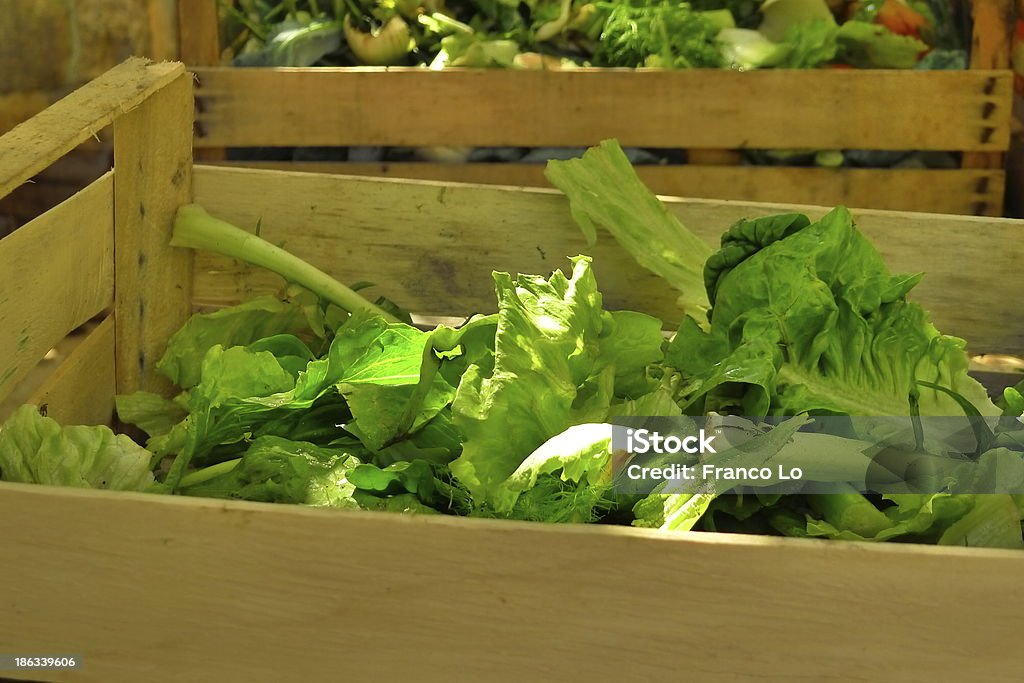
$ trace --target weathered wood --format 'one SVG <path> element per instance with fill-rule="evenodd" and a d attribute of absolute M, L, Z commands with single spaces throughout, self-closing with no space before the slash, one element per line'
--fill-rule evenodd
<path fill-rule="evenodd" d="M 113 417 L 115 389 L 115 368 L 114 320 L 109 315 L 97 327 L 75 343 L 55 369 L 31 395 L 27 402 L 44 408 L 48 416 L 65 425 L 82 424 L 109 424 Z"/>
<path fill-rule="evenodd" d="M 174 63 L 151 64 L 146 60 L 133 58 L 112 69 L 87 85 L 71 94 L 0 137 L 0 199 L 81 143 L 94 136 L 118 116 L 132 110 L 152 94 L 184 73 L 183 65 Z"/>
<path fill-rule="evenodd" d="M 182 59 L 179 53 L 180 38 L 179 33 L 177 6 L 180 0 L 147 0 L 148 6 L 149 30 L 149 38 L 150 42 L 148 54 L 151 58 L 158 60 L 171 60 Z M 205 3 L 213 7 L 216 14 L 216 2 Z"/>
<path fill-rule="evenodd" d="M 162 355 L 168 339 L 183 323 L 190 314 L 191 256 L 186 252 L 168 246 L 177 207 L 189 201 L 191 195 L 192 169 L 191 148 L 193 109 L 191 75 L 179 72 L 177 77 L 152 94 L 136 109 L 115 122 L 114 135 L 116 182 L 114 198 L 116 258 L 115 312 L 117 347 L 117 391 L 124 394 L 140 389 L 157 392 L 170 391 L 170 384 L 155 372 L 155 366 Z"/>
<path fill-rule="evenodd" d="M 13 652 L 51 651 L 54 643 L 66 643 L 84 658 L 82 674 L 95 681 L 278 681 L 286 670 L 288 680 L 449 681 L 686 680 L 698 673 L 701 680 L 1013 680 L 1020 674 L 1016 634 L 1024 604 L 1024 554 L 1015 551 L 860 544 L 697 533 L 674 535 L 639 529 L 407 516 L 0 484 L 0 515 L 7 529 L 0 537 L 0 575 L 20 577 L 6 597 L 0 639 Z M 79 680 L 70 672 L 55 680 Z"/>
<path fill-rule="evenodd" d="M 219 21 L 217 11 L 217 3 L 206 0 L 178 0 L 178 34 L 180 38 L 179 58 L 190 66 L 214 66 L 220 63 L 220 54 Z"/>
<path fill-rule="evenodd" d="M 786 148 L 1002 151 L 1009 143 L 1011 75 L 1008 71 L 956 71 L 942 72 L 829 70 L 736 72 L 720 70 L 673 71 L 601 69 L 564 71 L 460 70 L 429 72 L 419 69 L 253 69 L 199 68 L 200 131 L 196 147 L 355 145 L 584 146 L 615 136 L 625 146 L 693 148 Z M 421 115 L 410 118 L 408 102 L 414 102 Z"/>
<path fill-rule="evenodd" d="M 629 308 L 655 314 L 673 326 L 679 316 L 674 293 L 663 282 L 641 269 L 606 234 L 590 249 L 570 218 L 564 197 L 552 191 L 434 183 L 198 166 L 195 175 L 195 198 L 213 214 L 252 231 L 260 221 L 262 236 L 283 246 L 346 282 L 367 281 L 378 283 L 377 290 L 414 312 L 430 315 L 463 314 L 494 309 L 491 270 L 543 273 L 565 265 L 567 256 L 590 252 L 608 308 Z M 939 330 L 969 339 L 971 352 L 1024 353 L 1024 320 L 1017 279 L 1006 275 L 1018 272 L 1024 257 L 1021 223 L 1010 220 L 857 210 L 859 228 L 874 242 L 895 272 L 928 272 L 913 296 L 930 311 Z M 194 299 L 204 305 L 225 305 L 278 288 L 278 277 L 203 253 L 197 259 Z M 666 198 L 671 210 L 692 230 L 713 244 L 736 219 L 793 210 L 789 205 Z M 803 206 L 812 215 L 820 215 L 825 209 Z"/>
<path fill-rule="evenodd" d="M 647 165 L 636 167 L 638 174 L 654 192 L 671 196 L 820 205 L 844 204 L 853 207 L 968 215 L 1001 215 L 1005 171 L 989 169 L 964 170 L 900 169 L 841 169 L 747 166 L 674 166 Z M 543 174 L 544 164 L 467 163 L 463 164 L 441 163 L 253 162 L 217 162 L 229 166 L 295 171 L 404 178 L 534 187 L 551 187 Z"/>
<path fill-rule="evenodd" d="M 970 4 L 972 17 L 972 42 L 970 54 L 970 69 L 1008 69 L 1011 65 L 1012 42 L 1014 19 L 1014 9 L 1013 0 L 971 0 Z M 1003 168 L 1005 155 L 997 152 L 967 152 L 963 155 L 962 164 L 963 168 Z"/>
<path fill-rule="evenodd" d="M 113 178 L 109 173 L 71 199 L 57 206 L 0 241 L 0 267 L 5 283 L 0 289 L 0 383 L 0 399 L 9 394 L 17 383 L 67 334 L 110 305 L 113 300 L 113 215 L 112 210 Z"/>
<path fill-rule="evenodd" d="M 221 53 L 217 4 L 206 0 L 178 0 L 178 30 L 180 37 L 180 59 L 191 67 L 200 66 L 215 66 L 221 64 Z M 212 149 L 197 149 L 194 153 L 196 159 L 206 161 L 219 161 L 226 158 L 226 152 L 222 147 Z M 198 123 L 197 134 L 202 134 L 202 124 Z"/>

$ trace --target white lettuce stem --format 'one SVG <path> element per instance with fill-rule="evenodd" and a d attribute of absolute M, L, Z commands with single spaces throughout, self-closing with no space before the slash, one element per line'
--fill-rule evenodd
<path fill-rule="evenodd" d="M 327 274 L 286 251 L 249 232 L 211 216 L 200 206 L 193 204 L 180 207 L 177 213 L 171 245 L 214 252 L 271 270 L 287 280 L 298 284 L 310 290 L 325 300 L 335 304 L 351 313 L 364 312 L 382 317 L 390 322 L 398 322 L 394 316 L 364 298 Z"/>

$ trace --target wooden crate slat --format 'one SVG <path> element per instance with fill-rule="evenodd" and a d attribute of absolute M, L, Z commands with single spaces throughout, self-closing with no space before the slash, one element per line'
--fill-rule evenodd
<path fill-rule="evenodd" d="M 41 360 L 43 356 L 70 332 L 112 304 L 114 287 L 113 258 L 113 174 L 108 173 L 80 193 L 0 240 L 0 271 L 5 282 L 0 291 L 0 400 L 10 392 L 19 380 Z"/>
<path fill-rule="evenodd" d="M 136 109 L 117 120 L 114 126 L 115 169 L 119 169 L 114 197 L 117 284 L 115 306 L 117 346 L 117 387 L 119 394 L 139 390 L 168 393 L 174 390 L 169 381 L 154 370 L 170 337 L 189 317 L 191 306 L 191 254 L 168 246 L 177 207 L 190 201 L 192 181 L 191 149 L 193 110 L 191 75 L 179 70 L 173 80 L 164 84 Z"/>
<path fill-rule="evenodd" d="M 641 165 L 636 167 L 638 175 L 656 193 L 671 196 L 827 205 L 844 204 L 853 207 L 869 206 L 877 209 L 973 215 L 1001 215 L 1005 171 L 989 169 L 881 169 L 847 168 L 840 169 L 750 166 Z M 533 187 L 551 187 L 544 177 L 544 164 L 498 163 L 441 163 L 415 162 L 383 163 L 238 161 L 216 163 L 221 165 L 278 170 L 434 180 Z"/>
<path fill-rule="evenodd" d="M 607 309 L 630 308 L 657 315 L 673 326 L 679 315 L 673 291 L 638 266 L 606 235 L 591 249 L 572 222 L 563 196 L 551 191 L 390 180 L 200 166 L 195 169 L 195 198 L 213 214 L 252 231 L 260 220 L 261 234 L 347 282 L 368 281 L 379 284 L 377 291 L 424 315 L 468 314 L 495 308 L 490 274 L 493 269 L 541 273 L 566 265 L 566 257 L 580 253 L 592 253 Z M 940 330 L 969 339 L 971 352 L 1024 353 L 1024 322 L 1017 279 L 1006 275 L 1019 271 L 1024 255 L 1022 225 L 1011 220 L 857 210 L 858 226 L 877 246 L 894 272 L 928 272 L 913 297 L 928 309 Z M 196 263 L 194 300 L 205 305 L 225 305 L 279 287 L 278 277 L 207 254 L 199 254 Z M 669 206 L 689 228 L 713 244 L 736 219 L 795 209 L 789 205 L 667 198 Z M 802 206 L 814 217 L 826 209 Z"/>
<path fill-rule="evenodd" d="M 624 146 L 675 148 L 774 148 L 1003 151 L 1009 146 L 1011 73 L 1007 71 L 955 71 L 941 72 L 842 70 L 785 71 L 736 72 L 717 70 L 674 71 L 598 69 L 558 72 L 490 70 L 354 69 L 263 69 L 199 68 L 199 147 L 356 145 L 583 146 L 616 136 Z"/>
<path fill-rule="evenodd" d="M 969 672 L 974 680 L 1013 680 L 1019 674 L 1019 659 L 1010 644 L 1024 604 L 1020 578 L 1024 557 L 1019 551 L 877 545 L 697 533 L 676 535 L 638 529 L 348 512 L 287 506 L 0 484 L 0 514 L 8 528 L 0 545 L 0 573 L 18 577 L 18 589 L 6 595 L 0 638 L 12 652 L 34 652 L 71 642 L 93 681 L 180 681 L 197 677 L 224 682 L 271 680 L 286 662 L 290 680 L 321 680 L 337 671 L 343 680 L 372 681 L 385 679 L 437 683 L 454 681 L 687 680 L 697 667 L 703 679 L 770 678 L 782 680 L 844 679 L 874 662 L 884 662 L 883 680 L 949 679 L 950 672 Z M 370 566 L 373 580 L 359 584 Z"/>
<path fill-rule="evenodd" d="M 135 108 L 151 94 L 184 72 L 183 65 L 175 63 L 150 64 L 147 60 L 133 58 L 112 69 L 90 83 L 89 87 L 76 91 L 0 137 L 0 199 L 83 142 L 93 137 L 118 116 Z"/>
<path fill-rule="evenodd" d="M 29 398 L 28 402 L 44 408 L 48 416 L 65 425 L 82 424 L 109 424 L 113 415 L 115 390 L 115 350 L 113 317 L 107 316 L 99 325 L 76 344 L 53 372 Z"/>

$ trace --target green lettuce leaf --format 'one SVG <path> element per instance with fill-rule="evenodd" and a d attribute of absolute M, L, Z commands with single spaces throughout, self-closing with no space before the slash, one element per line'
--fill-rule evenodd
<path fill-rule="evenodd" d="M 699 318 L 708 305 L 702 278 L 704 263 L 712 252 L 708 245 L 688 230 L 641 181 L 616 140 L 604 140 L 599 146 L 588 149 L 581 158 L 548 162 L 545 174 L 549 181 L 567 196 L 573 217 L 592 245 L 596 240 L 598 226 L 611 233 L 619 244 L 643 267 L 659 276 L 680 292 L 679 302 L 683 309 Z"/>
<path fill-rule="evenodd" d="M 882 511 L 858 493 L 809 497 L 811 510 L 804 512 L 792 509 L 782 509 L 772 516 L 772 525 L 783 535 L 806 537 L 821 537 L 852 541 L 886 541 L 901 539 L 950 545 L 1017 548 L 1023 546 L 1019 510 L 1013 496 L 998 494 L 898 494 L 883 496 L 893 504 Z"/>
<path fill-rule="evenodd" d="M 352 496 L 355 486 L 346 479 L 350 471 L 360 463 L 358 458 L 341 450 L 318 447 L 314 444 L 269 436 L 255 439 L 240 459 L 193 472 L 182 478 L 178 491 L 183 495 L 240 499 L 254 501 L 356 509 L 360 507 Z"/>
<path fill-rule="evenodd" d="M 898 69 L 913 69 L 918 62 L 920 55 L 930 48 L 925 43 L 911 36 L 897 35 L 883 25 L 853 20 L 839 27 L 836 37 L 839 55 L 843 62 L 859 68 Z"/>
<path fill-rule="evenodd" d="M 164 355 L 156 366 L 158 370 L 181 388 L 188 389 L 199 383 L 203 361 L 209 349 L 216 345 L 224 347 L 243 346 L 277 334 L 298 334 L 309 330 L 309 323 L 301 307 L 284 302 L 273 296 L 263 296 L 239 305 L 208 313 L 193 315 L 180 330 L 171 337 Z"/>
<path fill-rule="evenodd" d="M 499 305 L 493 368 L 472 364 L 463 375 L 452 408 L 455 427 L 465 436 L 462 455 L 451 464 L 451 471 L 480 503 L 489 503 L 496 488 L 514 472 L 526 456 L 549 438 L 566 430 L 574 421 L 574 408 L 582 386 L 595 374 L 600 348 L 599 341 L 604 317 L 596 282 L 587 257 L 576 257 L 571 279 L 558 270 L 548 279 L 531 275 L 514 278 L 505 273 L 494 273 Z"/>
<path fill-rule="evenodd" d="M 357 489 L 355 496 L 361 506 L 367 509 L 392 509 L 396 506 L 408 508 L 412 498 L 416 501 L 411 510 L 421 512 L 425 509 L 442 512 L 467 513 L 471 504 L 467 493 L 461 488 L 450 483 L 444 469 L 424 460 L 398 461 L 383 468 L 369 463 L 358 465 L 349 474 L 349 480 Z M 395 503 L 380 502 L 391 498 L 398 499 Z"/>
<path fill-rule="evenodd" d="M 162 396 L 148 392 L 139 391 L 129 395 L 120 395 L 115 397 L 116 412 L 121 422 L 138 426 L 151 437 L 158 437 L 166 434 L 185 418 L 187 411 L 178 401 L 167 399 Z"/>
<path fill-rule="evenodd" d="M 117 490 L 144 491 L 153 483 L 153 476 L 149 469 L 151 453 L 134 443 L 129 437 L 115 434 L 106 426 L 74 426 L 62 427 L 52 419 L 41 416 L 36 406 L 24 405 L 17 409 L 0 429 L 0 479 L 12 482 Z"/>
<path fill-rule="evenodd" d="M 958 402 L 947 393 L 920 385 L 928 381 L 962 395 L 984 415 L 999 414 L 981 385 L 967 375 L 968 361 L 963 340 L 939 334 L 922 308 L 905 299 L 921 276 L 891 276 L 880 255 L 854 226 L 850 213 L 841 206 L 815 223 L 794 214 L 739 222 L 722 238 L 722 249 L 709 259 L 704 273 L 712 307 L 709 333 L 684 324 L 666 355 L 690 380 L 683 392 L 686 408 L 695 411 L 742 407 L 745 414 L 759 416 L 768 413 L 783 415 L 816 412 L 857 415 L 908 415 L 915 395 L 921 415 L 962 415 Z"/>
<path fill-rule="evenodd" d="M 546 441 L 523 461 L 515 471 L 498 488 L 493 498 L 493 514 L 501 517 L 549 522 L 591 522 L 611 488 L 612 426 L 607 423 L 576 425 Z"/>

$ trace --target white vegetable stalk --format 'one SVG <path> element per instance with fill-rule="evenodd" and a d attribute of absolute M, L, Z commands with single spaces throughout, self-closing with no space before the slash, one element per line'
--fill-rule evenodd
<path fill-rule="evenodd" d="M 394 316 L 320 270 L 282 249 L 251 233 L 211 216 L 199 205 L 192 204 L 180 207 L 177 213 L 171 246 L 211 251 L 267 269 L 312 291 L 325 300 L 335 304 L 351 313 L 361 312 L 382 317 L 390 322 L 399 322 Z"/>

